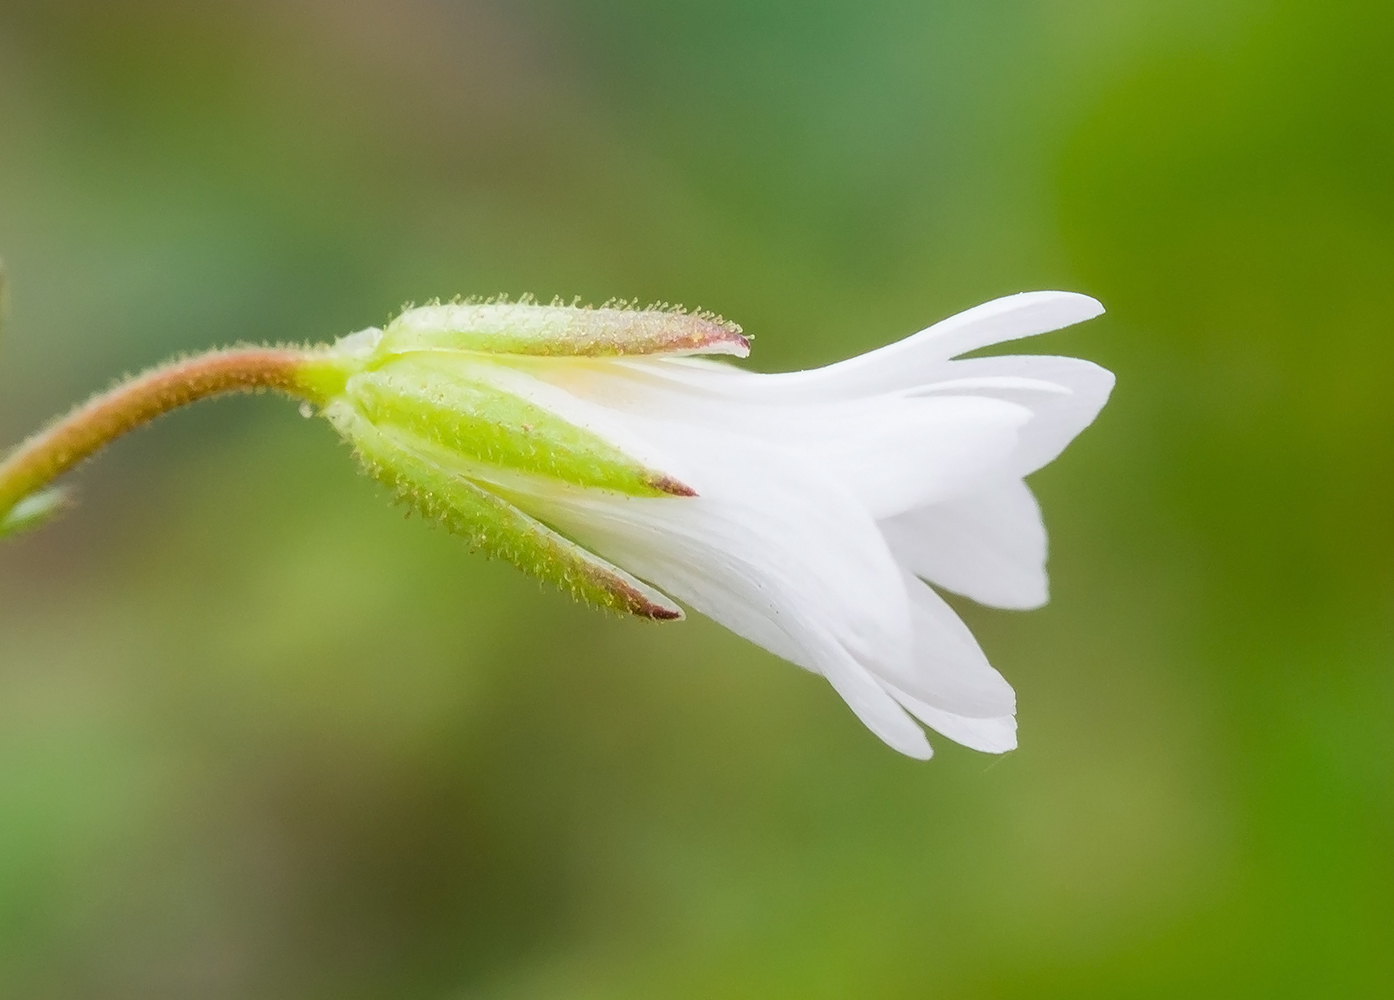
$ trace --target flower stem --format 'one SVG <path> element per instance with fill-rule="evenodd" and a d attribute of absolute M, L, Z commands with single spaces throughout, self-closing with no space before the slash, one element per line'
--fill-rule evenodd
<path fill-rule="evenodd" d="M 0 464 L 0 536 L 15 526 L 16 507 L 42 490 L 58 477 L 119 437 L 172 410 L 204 398 L 224 394 L 273 390 L 318 403 L 322 396 L 309 372 L 315 367 L 315 352 L 292 348 L 249 348 L 210 352 L 164 365 L 132 378 L 84 404 L 16 447 Z"/>

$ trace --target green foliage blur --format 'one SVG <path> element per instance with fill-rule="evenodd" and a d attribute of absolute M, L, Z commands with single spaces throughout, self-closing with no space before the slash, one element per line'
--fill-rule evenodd
<path fill-rule="evenodd" d="M 1394 5 L 1367 0 L 938 0 L 917 2 L 545 0 L 5 0 L 0 5 L 0 250 L 9 266 L 14 309 L 0 356 L 0 441 L 9 443 L 115 377 L 177 353 L 241 341 L 323 340 L 382 321 L 403 302 L 476 292 L 678 301 L 723 312 L 755 334 L 757 368 L 809 367 L 877 346 L 1000 293 L 1058 287 L 1097 295 L 1110 314 L 1023 348 L 1093 358 L 1119 375 L 1113 403 L 1061 460 L 1033 478 L 1052 534 L 1052 604 L 1028 615 L 959 606 L 1019 695 L 1021 749 L 996 759 L 937 740 L 934 762 L 902 760 L 862 728 L 827 685 L 701 620 L 661 627 L 592 613 L 391 507 L 325 427 L 271 396 L 203 404 L 117 445 L 76 477 L 78 506 L 57 524 L 0 546 L 0 997 L 68 998 L 895 998 L 1390 997 L 1394 991 Z"/>

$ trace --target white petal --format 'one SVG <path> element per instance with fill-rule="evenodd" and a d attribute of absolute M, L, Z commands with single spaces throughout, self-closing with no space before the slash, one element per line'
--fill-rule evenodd
<path fill-rule="evenodd" d="M 944 588 L 990 606 L 1017 609 L 1035 608 L 1048 601 L 1046 569 L 1047 539 L 1038 504 L 1025 482 L 1014 480 L 983 492 L 914 510 L 882 522 L 881 527 L 895 555 L 911 572 Z"/>
<path fill-rule="evenodd" d="M 943 370 L 950 377 L 909 390 L 908 394 L 913 396 L 943 394 L 961 395 L 978 393 L 998 398 L 1010 398 L 1024 394 L 1041 394 L 1067 396 L 1071 394 L 1071 390 L 1059 384 L 1035 378 L 1007 375 L 959 376 L 967 367 L 980 358 L 947 362 Z M 1024 395 L 1026 401 L 1033 401 L 1033 395 Z M 1014 359 L 1033 356 L 1010 356 Z"/>
<path fill-rule="evenodd" d="M 1115 383 L 1113 373 L 1081 359 L 1049 356 L 1019 355 L 954 361 L 943 367 L 946 379 L 926 386 L 916 392 L 935 395 L 964 392 L 1016 403 L 1030 409 L 1035 418 L 1022 429 L 1020 450 L 1013 461 L 1013 474 L 1021 476 L 1037 470 L 1056 458 L 1074 437 L 1091 424 L 1107 400 Z"/>
<path fill-rule="evenodd" d="M 859 664 L 849 656 L 826 658 L 823 672 L 834 688 L 863 723 L 889 746 L 912 758 L 926 760 L 932 756 L 932 749 L 923 731 L 908 715 L 892 694 Z"/>
<path fill-rule="evenodd" d="M 728 628 L 788 660 L 825 676 L 865 725 L 890 746 L 910 756 L 926 760 L 932 753 L 923 733 L 850 652 L 844 639 L 831 634 L 835 630 L 849 637 L 885 669 L 894 663 L 895 637 L 868 635 L 849 618 L 858 602 L 826 593 L 822 583 L 839 584 L 874 581 L 815 577 L 807 548 L 768 545 L 760 539 L 771 524 L 752 523 L 747 513 L 733 510 L 714 500 L 700 497 L 668 500 L 615 500 L 605 504 L 561 512 L 557 505 L 547 506 L 575 536 Z"/>
<path fill-rule="evenodd" d="M 688 440 L 692 432 L 676 427 L 667 444 L 681 443 L 689 462 L 698 467 L 698 497 L 642 499 L 560 488 L 527 499 L 528 508 L 584 545 L 669 592 L 755 642 L 811 669 L 822 670 L 823 664 L 799 652 L 804 628 L 814 624 L 871 670 L 907 664 L 912 648 L 909 602 L 901 572 L 875 522 L 851 495 L 824 477 L 755 442 L 724 440 L 718 435 Z M 722 461 L 713 467 L 698 452 L 710 448 Z"/>
<path fill-rule="evenodd" d="M 974 750 L 990 753 L 1003 753 L 1016 749 L 1017 745 L 1015 717 L 1010 715 L 997 718 L 969 718 L 942 711 L 924 703 L 886 684 L 890 693 L 907 709 L 929 727 L 960 744 Z"/>
<path fill-rule="evenodd" d="M 668 381 L 661 373 L 665 362 L 650 362 L 562 367 L 532 364 L 536 379 L 517 374 L 520 395 L 527 384 L 535 386 L 528 398 L 585 427 L 704 494 L 702 474 L 674 443 L 674 424 L 762 441 L 782 454 L 811 465 L 844 485 L 879 519 L 980 489 L 986 482 L 1004 477 L 1020 451 L 1020 434 L 1033 418 L 1032 410 L 1005 399 L 959 393 L 887 394 L 875 397 L 809 404 L 768 403 L 704 392 L 695 384 Z M 580 411 L 587 406 L 599 412 L 588 415 Z M 647 438 L 646 445 L 626 444 Z M 1047 386 L 1062 394 L 1069 390 Z"/>
<path fill-rule="evenodd" d="M 1072 292 L 1044 291 L 1020 293 L 995 299 L 948 318 L 904 341 L 906 354 L 910 354 L 909 345 L 932 345 L 939 356 L 949 358 L 983 347 L 1053 331 L 1097 317 L 1105 311 L 1103 306 L 1091 297 Z"/>
<path fill-rule="evenodd" d="M 990 664 L 971 632 L 949 605 L 926 584 L 907 573 L 904 578 L 910 599 L 915 648 L 908 670 L 877 669 L 877 676 L 901 691 L 940 710 L 968 717 L 994 717 L 1012 714 L 1015 710 L 1015 694 L 1011 686 Z"/>
<path fill-rule="evenodd" d="M 703 478 L 711 490 L 693 498 L 637 499 L 558 489 L 528 499 L 531 508 L 572 537 L 752 641 L 801 666 L 823 674 L 865 724 L 897 751 L 923 759 L 932 752 L 921 730 L 868 671 L 907 675 L 914 642 L 905 576 L 892 557 L 876 525 L 856 500 L 811 470 L 799 467 L 757 443 L 711 440 L 684 442 L 689 452 L 713 447 L 725 461 Z M 670 444 L 684 435 L 676 428 Z"/>
<path fill-rule="evenodd" d="M 797 451 L 849 488 L 878 519 L 973 492 L 1004 475 L 1020 449 L 1020 434 L 1033 417 L 1030 410 L 1001 400 L 971 396 L 952 396 L 937 398 L 884 397 L 841 406 L 790 408 L 805 415 L 797 427 L 784 428 L 769 420 L 761 433 L 775 444 Z"/>
<path fill-rule="evenodd" d="M 637 359 L 620 364 L 658 373 L 672 382 L 685 383 L 701 391 L 759 402 L 816 402 L 872 396 L 918 387 L 945 377 L 943 366 L 950 358 L 981 347 L 1056 330 L 1101 315 L 1104 307 L 1088 296 L 1064 292 L 1032 292 L 1003 297 L 965 311 L 895 343 L 822 368 L 790 373 L 759 374 L 700 359 Z"/>
<path fill-rule="evenodd" d="M 812 371 L 779 375 L 777 388 L 803 395 L 814 391 L 825 398 L 869 395 L 921 385 L 936 378 L 943 361 L 982 347 L 1052 331 L 1096 317 L 1104 312 L 1102 305 L 1088 296 L 1065 292 L 1031 292 L 1003 297 L 964 311 L 900 341 L 848 360 Z"/>

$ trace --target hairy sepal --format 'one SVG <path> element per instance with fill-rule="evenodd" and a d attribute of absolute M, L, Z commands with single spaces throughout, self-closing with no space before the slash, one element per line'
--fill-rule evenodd
<path fill-rule="evenodd" d="M 577 599 L 597 607 L 656 620 L 682 619 L 682 610 L 662 594 L 551 529 L 502 498 L 481 487 L 432 454 L 434 446 L 405 432 L 377 428 L 344 401 L 336 401 L 325 409 L 325 415 L 352 444 L 365 472 L 391 489 L 416 511 L 466 539 L 473 547 L 507 560 L 527 573 L 562 588 Z"/>
<path fill-rule="evenodd" d="M 693 492 L 663 473 L 647 468 L 596 434 L 559 417 L 551 411 L 494 384 L 490 376 L 495 364 L 469 355 L 408 355 L 349 379 L 344 395 L 361 415 L 376 427 L 399 430 L 470 462 L 507 473 L 535 476 L 585 488 L 605 490 L 638 497 L 689 495 Z"/>
<path fill-rule="evenodd" d="M 543 305 L 524 300 L 517 302 L 465 302 L 409 308 L 386 326 L 377 348 L 379 355 L 426 350 L 445 350 L 533 356 L 584 356 L 599 357 L 662 354 L 721 354 L 745 357 L 749 352 L 749 341 L 739 326 L 715 315 L 672 308 L 587 307 L 555 303 Z"/>

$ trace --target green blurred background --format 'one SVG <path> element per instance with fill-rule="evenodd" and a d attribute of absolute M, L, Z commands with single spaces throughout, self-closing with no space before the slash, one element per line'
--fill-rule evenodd
<path fill-rule="evenodd" d="M 1115 401 L 1064 458 L 1034 478 L 1051 529 L 1053 603 L 1032 614 L 963 610 L 1020 697 L 1021 749 L 996 759 L 937 740 L 933 763 L 903 760 L 866 733 L 827 686 L 703 621 L 658 627 L 594 614 L 390 507 L 325 427 L 271 396 L 204 404 L 119 444 L 80 475 L 81 506 L 61 523 L 0 549 L 0 996 L 21 998 L 839 998 L 1390 997 L 1394 983 L 1394 5 L 1273 0 L 959 0 L 925 3 L 350 0 L 3 0 L 0 4 L 0 252 L 8 259 L 15 305 L 0 360 L 0 439 L 8 443 L 115 376 L 180 352 L 241 340 L 325 339 L 381 321 L 404 300 L 489 292 L 680 301 L 724 312 L 757 335 L 757 368 L 807 367 L 871 348 L 997 294 L 1056 286 L 1099 296 L 1109 315 L 1024 348 L 1087 357 L 1118 372 Z"/>

